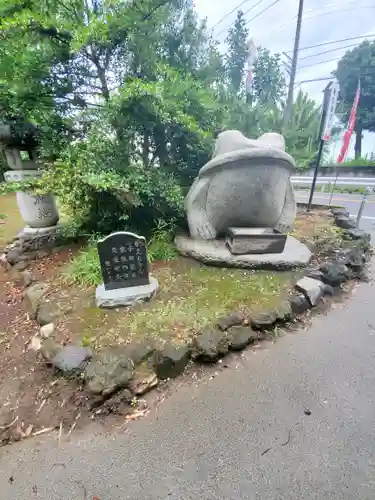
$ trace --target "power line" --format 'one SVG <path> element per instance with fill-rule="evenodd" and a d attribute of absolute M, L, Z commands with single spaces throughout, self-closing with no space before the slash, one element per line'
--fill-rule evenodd
<path fill-rule="evenodd" d="M 231 11 L 223 16 L 219 21 L 210 28 L 211 31 L 213 31 L 216 26 L 217 26 L 234 12 L 238 9 L 243 5 L 249 1 L 251 0 L 244 0 L 239 4 Z"/>
<path fill-rule="evenodd" d="M 354 47 L 355 47 L 359 44 L 357 43 L 353 44 L 352 44 L 341 47 L 336 48 L 327 50 L 322 52 L 317 53 L 299 58 L 300 61 L 306 59 L 322 55 L 332 52 L 349 48 Z M 287 55 L 286 53 L 285 55 Z"/>
<path fill-rule="evenodd" d="M 306 80 L 303 80 L 295 83 L 295 85 L 300 85 L 304 83 L 310 83 L 319 81 L 332 80 L 333 80 L 333 77 L 331 76 L 327 77 L 323 77 Z"/>
<path fill-rule="evenodd" d="M 272 7 L 281 0 L 275 0 L 273 3 L 254 16 L 253 18 L 246 22 L 248 23 L 245 24 L 249 24 L 255 19 L 268 10 Z"/>
<path fill-rule="evenodd" d="M 326 11 L 319 9 L 312 9 L 303 15 L 303 22 L 314 18 L 318 16 L 322 17 L 328 15 L 332 14 L 339 11 L 340 13 L 346 11 L 356 10 L 366 8 L 374 9 L 375 7 L 374 5 L 356 5 L 356 6 L 345 8 L 340 7 Z M 291 21 L 282 25 L 278 28 L 269 33 L 269 35 L 266 40 L 272 37 L 273 35 L 282 31 L 295 21 L 296 17 L 294 17 Z M 311 16 L 305 14 L 313 14 Z M 331 6 L 336 7 L 336 4 Z"/>
<path fill-rule="evenodd" d="M 318 65 L 320 65 L 336 61 L 337 61 L 341 58 L 337 58 L 329 60 L 314 63 L 303 66 L 298 67 L 298 71 L 299 70 L 306 68 L 312 67 Z"/>
<path fill-rule="evenodd" d="M 343 38 L 345 39 L 331 41 L 318 44 L 310 46 L 299 48 L 300 51 L 309 49 L 328 45 L 336 43 L 344 42 L 352 40 L 367 38 L 371 37 L 375 37 L 375 34 L 367 34 L 369 35 L 365 35 L 353 37 Z M 294 50 L 288 50 L 284 52 L 291 52 Z"/>
<path fill-rule="evenodd" d="M 243 13 L 244 16 L 250 12 L 255 8 L 261 3 L 265 0 L 257 0 L 259 1 L 255 4 L 253 6 Z M 230 23 L 228 26 L 220 30 L 216 35 L 217 36 L 219 35 L 229 28 L 234 23 Z M 268 7 L 259 13 L 256 17 L 269 8 L 272 7 L 273 4 L 272 5 Z M 275 4 L 276 3 L 281 0 L 276 0 Z M 250 21 L 246 23 L 247 25 Z M 251 20 L 252 21 L 254 18 Z"/>

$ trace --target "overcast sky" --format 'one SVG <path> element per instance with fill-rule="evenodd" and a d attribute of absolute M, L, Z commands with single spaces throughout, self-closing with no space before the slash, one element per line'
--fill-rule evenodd
<path fill-rule="evenodd" d="M 301 48 L 335 40 L 340 40 L 345 38 L 375 34 L 375 0 L 305 0 L 300 44 Z M 275 0 L 248 0 L 240 7 L 249 23 L 250 34 L 257 45 L 261 45 L 274 52 L 290 51 L 293 47 L 298 6 L 298 0 L 276 0 L 276 4 L 272 6 Z M 349 48 L 320 54 L 325 51 L 358 43 L 363 40 L 358 39 L 300 51 L 299 69 L 296 78 L 297 82 L 328 76 L 336 68 L 337 62 L 331 60 L 340 58 Z M 242 0 L 195 0 L 195 5 L 200 16 L 208 18 L 208 26 L 212 27 L 226 15 L 226 19 L 213 29 L 213 36 L 222 42 L 226 38 L 228 27 L 234 22 L 237 10 L 228 16 L 227 14 L 239 4 Z M 325 85 L 325 81 L 301 84 L 301 88 L 318 101 L 322 101 L 322 91 Z M 366 137 L 366 151 L 373 150 L 375 145 L 373 137 L 371 147 Z M 305 68 L 301 67 L 325 61 L 330 61 L 323 64 L 318 64 Z M 266 12 L 259 14 L 263 9 L 271 6 Z M 251 19 L 258 14 L 255 20 Z M 252 8 L 258 2 L 257 6 Z"/>

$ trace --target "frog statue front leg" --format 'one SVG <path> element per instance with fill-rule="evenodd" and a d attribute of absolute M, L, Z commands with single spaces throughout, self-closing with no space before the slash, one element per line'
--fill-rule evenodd
<path fill-rule="evenodd" d="M 208 177 L 198 178 L 195 179 L 186 198 L 186 209 L 189 228 L 191 237 L 195 239 L 203 239 L 208 240 L 215 239 L 217 235 L 217 232 L 208 219 L 206 211 L 206 206 L 207 196 L 210 180 Z"/>
<path fill-rule="evenodd" d="M 292 229 L 296 215 L 296 204 L 294 192 L 292 184 L 289 178 L 287 187 L 285 199 L 283 209 L 279 219 L 274 227 L 274 229 L 281 233 L 287 233 Z"/>

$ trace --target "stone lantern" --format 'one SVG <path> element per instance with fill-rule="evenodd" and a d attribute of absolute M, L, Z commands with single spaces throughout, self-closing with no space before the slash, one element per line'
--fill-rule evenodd
<path fill-rule="evenodd" d="M 23 251 L 34 250 L 51 246 L 55 238 L 59 216 L 53 194 L 38 195 L 28 191 L 15 193 L 21 215 L 26 225 L 23 231 L 18 236 Z M 37 140 L 37 128 L 30 123 L 22 123 L 14 127 L 8 124 L 0 124 L 0 147 L 11 170 L 4 173 L 4 177 L 7 182 L 34 179 L 42 176 L 41 165 L 37 158 L 36 152 Z"/>

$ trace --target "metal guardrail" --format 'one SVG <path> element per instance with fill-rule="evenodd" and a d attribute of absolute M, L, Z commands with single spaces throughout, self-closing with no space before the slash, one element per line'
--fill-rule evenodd
<path fill-rule="evenodd" d="M 331 177 L 321 176 L 317 177 L 316 184 L 325 185 L 350 186 L 375 187 L 375 177 L 369 177 L 365 178 L 353 177 L 352 178 L 348 177 Z M 313 178 L 314 177 L 295 176 L 291 177 L 291 181 L 294 185 L 303 184 L 312 184 Z"/>

